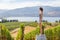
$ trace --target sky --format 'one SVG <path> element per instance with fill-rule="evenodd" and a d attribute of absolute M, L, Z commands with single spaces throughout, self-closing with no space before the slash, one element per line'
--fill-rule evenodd
<path fill-rule="evenodd" d="M 0 0 L 0 9 L 8 9 L 8 10 L 12 9 L 21 8 L 27 7 L 40 6 L 51 6 L 56 7 L 60 7 L 60 0 Z"/>

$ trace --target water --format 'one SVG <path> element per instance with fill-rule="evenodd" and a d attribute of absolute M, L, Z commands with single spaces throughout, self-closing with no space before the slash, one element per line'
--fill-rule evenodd
<path fill-rule="evenodd" d="M 39 23 L 39 17 L 8 17 L 5 19 L 10 20 L 18 20 L 20 23 L 20 21 L 25 22 L 23 21 L 28 22 L 37 20 Z M 60 20 L 60 17 L 43 17 L 43 20 L 47 20 L 49 22 L 55 22 L 57 19 L 57 21 Z"/>

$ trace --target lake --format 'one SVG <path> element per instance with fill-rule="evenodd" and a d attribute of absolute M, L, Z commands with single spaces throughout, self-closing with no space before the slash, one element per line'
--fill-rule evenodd
<path fill-rule="evenodd" d="M 18 20 L 20 23 L 20 21 L 25 22 L 23 21 L 28 22 L 37 20 L 39 23 L 39 17 L 8 17 L 4 19 L 11 20 Z M 43 20 L 47 20 L 49 22 L 55 22 L 57 19 L 57 21 L 60 20 L 60 17 L 43 17 Z"/>

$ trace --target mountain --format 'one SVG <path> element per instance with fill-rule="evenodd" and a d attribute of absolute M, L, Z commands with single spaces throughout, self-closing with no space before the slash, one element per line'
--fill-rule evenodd
<path fill-rule="evenodd" d="M 36 7 L 31 7 L 19 8 L 11 10 L 0 10 L 0 17 L 38 17 L 39 15 L 39 11 L 38 13 L 39 9 L 39 6 L 34 6 Z M 60 7 L 54 7 L 46 6 L 42 6 L 44 10 L 44 15 L 42 16 L 47 17 L 60 17 Z"/>

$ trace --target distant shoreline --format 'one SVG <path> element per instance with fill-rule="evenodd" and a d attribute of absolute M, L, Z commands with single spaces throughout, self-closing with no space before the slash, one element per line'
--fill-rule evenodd
<path fill-rule="evenodd" d="M 18 20 L 20 22 L 25 22 L 23 21 L 27 22 L 29 22 L 33 21 L 31 22 L 35 21 L 39 22 L 39 17 L 7 17 L 0 19 L 1 22 L 2 19 L 13 20 Z M 47 20 L 48 22 L 52 22 L 59 21 L 60 19 L 60 17 L 43 17 L 43 20 Z"/>

